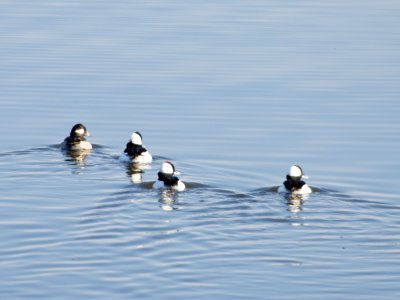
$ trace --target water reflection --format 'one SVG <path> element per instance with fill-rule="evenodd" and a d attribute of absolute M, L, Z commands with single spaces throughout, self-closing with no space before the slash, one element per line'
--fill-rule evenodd
<path fill-rule="evenodd" d="M 143 182 L 142 174 L 146 171 L 143 170 L 151 169 L 151 166 L 146 164 L 134 163 L 127 163 L 126 166 L 126 172 L 128 176 L 131 179 L 132 183 L 138 184 Z"/>
<path fill-rule="evenodd" d="M 160 200 L 159 198 L 160 207 L 162 210 L 167 211 L 177 210 L 178 208 L 176 204 L 178 195 L 177 191 L 175 191 L 171 189 L 162 189 L 160 192 Z"/>
<path fill-rule="evenodd" d="M 67 162 L 73 162 L 77 168 L 72 172 L 80 174 L 81 172 L 85 167 L 86 163 L 85 161 L 87 157 L 91 154 L 91 150 L 64 150 L 62 151 L 65 157 Z"/>
<path fill-rule="evenodd" d="M 293 194 L 292 193 L 290 194 L 285 195 L 286 203 L 288 207 L 288 210 L 293 213 L 298 213 L 302 211 L 302 206 L 305 200 L 310 196 L 306 195 Z"/>
<path fill-rule="evenodd" d="M 1 182 L 1 242 L 2 273 L 0 287 L 3 299 L 37 298 L 53 299 L 62 288 L 64 298 L 170 299 L 307 298 L 394 298 L 398 296 L 400 228 L 397 176 L 399 161 L 397 157 L 400 106 L 397 99 L 400 89 L 396 79 L 399 70 L 398 1 L 333 1 L 328 4 L 317 1 L 237 1 L 227 4 L 220 1 L 185 2 L 141 1 L 41 1 L 33 3 L 22 1 L 2 1 L 1 55 L 1 150 L 30 149 L 0 156 Z M 124 139 L 123 132 L 136 125 L 147 134 L 154 150 L 171 158 L 157 157 L 154 166 L 172 158 L 182 164 L 188 179 L 212 186 L 206 187 L 186 183 L 185 193 L 151 189 L 158 172 L 138 165 L 121 164 L 114 156 Z M 280 183 L 279 173 L 294 160 L 302 161 L 322 185 L 340 190 L 301 197 L 279 193 L 267 187 L 254 192 L 248 190 Z M 59 148 L 31 148 L 57 141 L 72 118 L 86 120 L 98 134 L 98 145 L 90 152 L 61 153 Z"/>

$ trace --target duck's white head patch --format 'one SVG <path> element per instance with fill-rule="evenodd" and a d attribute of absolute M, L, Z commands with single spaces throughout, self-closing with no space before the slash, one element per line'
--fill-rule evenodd
<path fill-rule="evenodd" d="M 140 133 L 138 132 L 134 132 L 133 134 L 132 132 L 131 138 L 131 142 L 134 144 L 138 145 L 142 145 L 142 137 Z"/>
<path fill-rule="evenodd" d="M 301 167 L 297 165 L 292 165 L 289 171 L 289 176 L 293 178 L 307 178 L 309 177 L 305 176 Z"/>
<path fill-rule="evenodd" d="M 160 169 L 161 172 L 165 174 L 171 174 L 171 175 L 175 174 L 175 168 L 173 164 L 171 162 L 167 161 L 163 163 Z"/>

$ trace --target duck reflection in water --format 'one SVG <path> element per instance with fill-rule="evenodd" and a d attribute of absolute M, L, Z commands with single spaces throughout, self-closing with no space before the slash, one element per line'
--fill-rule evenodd
<path fill-rule="evenodd" d="M 293 213 L 298 213 L 302 211 L 303 209 L 302 207 L 304 203 L 304 200 L 307 200 L 309 197 L 309 195 L 291 194 L 286 194 L 285 197 L 287 201 L 286 203 L 288 207 L 288 210 Z"/>
<path fill-rule="evenodd" d="M 127 174 L 130 178 L 132 182 L 133 183 L 138 184 L 143 182 L 143 180 L 142 176 L 145 172 L 146 169 L 150 169 L 152 167 L 149 165 L 138 163 L 127 163 L 126 166 L 127 170 L 126 172 Z"/>
<path fill-rule="evenodd" d="M 91 151 L 92 150 L 63 150 L 63 152 L 66 157 L 66 161 L 70 161 L 75 163 L 77 165 L 75 166 L 82 167 L 82 169 L 85 165 L 85 161 L 86 157 L 90 155 Z"/>
<path fill-rule="evenodd" d="M 176 202 L 178 195 L 177 191 L 170 189 L 162 189 L 164 190 L 160 190 L 160 200 L 159 198 L 160 207 L 162 210 L 167 211 L 177 210 L 178 208 L 176 204 Z"/>

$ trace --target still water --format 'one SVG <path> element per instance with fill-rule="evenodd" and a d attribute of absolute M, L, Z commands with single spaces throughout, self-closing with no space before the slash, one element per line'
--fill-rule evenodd
<path fill-rule="evenodd" d="M 400 295 L 400 227 L 399 178 L 400 10 L 399 1 L 257 1 L 78 1 L 1 1 L 0 25 L 0 294 L 3 299 L 319 299 L 398 299 Z M 141 184 L 137 184 L 131 168 L 118 160 L 132 132 L 137 130 L 142 133 L 145 145 L 155 158 L 151 167 L 142 173 Z M 272 192 L 270 188 L 281 184 L 291 164 L 301 164 L 309 177 L 308 183 L 320 190 L 301 201 Z M 180 178 L 191 187 L 182 193 L 170 195 L 146 188 L 156 178 L 159 165 L 166 159 L 172 160 L 181 172 Z M 59 145 L 76 122 L 83 122 L 92 134 L 90 140 L 95 146 L 89 155 L 77 159 L 61 152 Z"/>

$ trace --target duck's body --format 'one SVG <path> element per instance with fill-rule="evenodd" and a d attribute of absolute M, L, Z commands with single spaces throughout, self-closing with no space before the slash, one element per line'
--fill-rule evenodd
<path fill-rule="evenodd" d="M 81 124 L 75 124 L 72 129 L 69 136 L 65 138 L 61 146 L 63 150 L 72 151 L 91 150 L 92 148 L 92 144 L 88 141 L 86 140 L 85 136 L 90 136 L 90 134 L 87 130 L 85 126 Z"/>
<path fill-rule="evenodd" d="M 301 181 L 302 183 L 302 185 L 297 185 L 297 182 L 295 188 L 294 186 L 289 189 L 288 190 L 287 185 L 284 184 L 289 180 L 287 180 L 278 188 L 278 192 L 283 192 L 288 193 L 297 194 L 301 195 L 308 194 L 312 193 L 312 189 L 303 181 Z"/>
<path fill-rule="evenodd" d="M 286 180 L 283 182 L 282 186 L 279 187 L 278 192 L 293 193 L 291 194 L 302 195 L 306 195 L 312 193 L 312 189 L 301 179 L 305 178 L 303 171 L 300 166 L 295 165 L 290 168 L 289 174 L 286 176 Z"/>
<path fill-rule="evenodd" d="M 175 169 L 174 165 L 170 162 L 166 161 L 162 165 L 159 172 L 158 173 L 158 181 L 157 181 L 153 184 L 153 188 L 158 189 L 169 189 L 177 191 L 181 191 L 185 190 L 186 186 L 185 185 L 176 175 L 178 174 L 175 170 Z"/>
<path fill-rule="evenodd" d="M 143 147 L 141 134 L 138 132 L 134 132 L 131 137 L 131 139 L 127 144 L 123 154 L 121 157 L 121 160 L 126 161 L 132 162 L 133 163 L 148 164 L 152 162 L 152 155 L 148 152 L 146 148 Z"/>
<path fill-rule="evenodd" d="M 171 189 L 177 191 L 184 191 L 186 188 L 185 184 L 182 181 L 178 180 L 175 184 L 171 185 L 166 184 L 162 181 L 159 181 L 159 180 L 155 182 L 153 186 L 154 189 Z"/>

